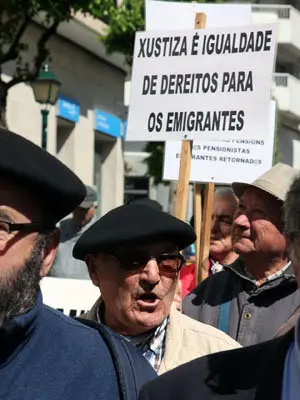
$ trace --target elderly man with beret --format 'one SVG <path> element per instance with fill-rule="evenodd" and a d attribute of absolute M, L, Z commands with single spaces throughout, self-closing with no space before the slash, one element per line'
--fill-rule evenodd
<path fill-rule="evenodd" d="M 256 180 L 252 184 L 240 183 L 233 183 L 233 188 L 239 199 L 233 222 L 232 233 L 233 250 L 240 256 L 233 264 L 225 267 L 223 271 L 206 279 L 188 296 L 183 300 L 183 312 L 193 318 L 216 327 L 227 333 L 242 345 L 245 346 L 258 343 L 272 338 L 280 327 L 291 315 L 300 304 L 300 296 L 297 290 L 297 284 L 286 249 L 286 240 L 284 234 L 283 204 L 288 190 L 298 171 L 287 165 L 279 163 Z"/>
<path fill-rule="evenodd" d="M 39 280 L 47 274 L 54 260 L 59 241 L 59 230 L 55 228 L 57 221 L 71 212 L 85 198 L 85 188 L 81 181 L 66 167 L 55 158 L 29 141 L 18 135 L 0 128 L 0 315 L 0 398 L 4 400 L 83 400 L 116 400 L 122 397 L 116 368 L 109 348 L 98 331 L 73 320 L 59 312 L 44 305 L 39 285 Z M 153 371 L 135 347 L 126 342 L 126 346 L 132 354 L 136 353 L 135 360 L 141 371 L 146 373 L 144 382 L 153 378 Z"/>
<path fill-rule="evenodd" d="M 300 318 L 295 321 L 295 327 L 291 328 L 285 335 L 275 339 L 241 349 L 211 355 L 195 360 L 164 375 L 145 387 L 140 396 L 140 400 L 155 400 L 161 398 L 165 400 L 197 400 L 201 398 L 207 400 L 298 400 L 300 396 L 299 362 L 300 358 Z M 287 194 L 285 205 L 285 235 L 290 256 L 299 287 L 300 286 L 300 178 L 298 175 Z"/>
<path fill-rule="evenodd" d="M 93 283 L 100 288 L 101 296 L 85 318 L 100 322 L 117 332 L 136 345 L 155 370 L 160 374 L 199 356 L 239 346 L 228 336 L 214 328 L 195 321 L 183 315 L 172 305 L 181 267 L 185 263 L 180 251 L 196 240 L 195 232 L 189 225 L 161 211 L 143 204 L 130 204 L 116 208 L 101 218 L 87 231 L 83 234 L 74 247 L 73 257 L 86 261 Z"/>

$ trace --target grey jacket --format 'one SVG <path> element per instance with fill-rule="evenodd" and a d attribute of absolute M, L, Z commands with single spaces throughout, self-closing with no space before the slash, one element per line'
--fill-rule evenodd
<path fill-rule="evenodd" d="M 211 276 L 204 281 L 189 295 L 183 300 L 183 313 L 201 322 L 217 327 L 219 326 L 220 308 L 220 304 L 229 302 L 228 334 L 243 346 L 247 346 L 271 339 L 279 328 L 284 324 L 300 305 L 300 291 L 297 290 L 297 283 L 292 270 L 291 266 L 286 270 L 284 274 L 257 287 L 251 278 L 246 275 L 241 259 L 237 259 L 236 262 L 229 266 L 223 271 Z"/>
<path fill-rule="evenodd" d="M 82 228 L 78 228 L 74 223 L 72 218 L 61 221 L 60 225 L 61 233 L 61 238 L 59 247 L 57 255 L 53 266 L 50 271 L 49 276 L 61 278 L 82 279 L 90 279 L 89 273 L 86 265 L 83 261 L 75 259 L 72 254 L 74 245 L 82 234 L 84 232 L 96 222 L 97 218 L 95 216 L 89 223 Z"/>

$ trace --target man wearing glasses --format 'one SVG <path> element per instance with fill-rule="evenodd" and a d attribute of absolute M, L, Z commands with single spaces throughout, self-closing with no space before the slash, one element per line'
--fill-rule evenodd
<path fill-rule="evenodd" d="M 43 304 L 39 283 L 42 278 L 47 275 L 57 252 L 60 233 L 56 226 L 57 221 L 70 213 L 85 197 L 85 188 L 81 181 L 66 167 L 53 156 L 19 135 L 0 128 L 0 318 L 0 399 L 11 400 L 30 400 L 34 399 L 51 400 L 117 400 L 121 397 L 117 372 L 107 345 L 97 330 L 93 329 L 71 319 Z M 136 361 L 149 380 L 154 376 L 153 371 L 132 345 Z"/>
<path fill-rule="evenodd" d="M 232 229 L 232 239 L 233 249 L 240 257 L 231 265 L 224 267 L 224 271 L 210 277 L 204 281 L 188 296 L 183 300 L 183 312 L 196 320 L 215 326 L 227 333 L 243 346 L 254 344 L 273 338 L 277 330 L 281 327 L 300 304 L 300 296 L 297 290 L 297 283 L 286 250 L 286 241 L 284 236 L 283 205 L 287 192 L 298 171 L 287 165 L 279 163 L 257 179 L 252 184 L 242 183 L 233 183 L 233 190 L 240 200 L 234 215 Z"/>
<path fill-rule="evenodd" d="M 180 251 L 196 240 L 195 232 L 189 225 L 164 212 L 146 205 L 134 203 L 116 208 L 101 218 L 88 230 L 84 233 L 75 245 L 73 253 L 74 257 L 86 261 L 92 281 L 100 289 L 101 297 L 85 317 L 103 323 L 135 344 L 156 371 L 160 374 L 199 356 L 222 350 L 238 347 L 237 343 L 228 336 L 214 328 L 195 321 L 181 314 L 172 305 L 180 271 L 184 263 L 184 259 Z"/>
<path fill-rule="evenodd" d="M 211 400 L 298 400 L 300 396 L 300 381 L 299 377 L 300 369 L 300 319 L 298 318 L 295 324 L 284 336 L 266 342 L 240 349 L 207 356 L 186 364 L 162 376 L 145 386 L 140 395 L 140 400 L 155 400 L 161 398 L 165 400 L 196 400 L 200 399 Z M 285 203 L 285 235 L 292 264 L 297 280 L 299 292 L 300 282 L 300 177 L 298 176 L 292 185 L 287 195 Z M 276 318 L 275 313 L 271 317 Z"/>

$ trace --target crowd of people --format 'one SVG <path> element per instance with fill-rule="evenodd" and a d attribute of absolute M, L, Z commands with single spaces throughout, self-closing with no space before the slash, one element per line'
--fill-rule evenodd
<path fill-rule="evenodd" d="M 75 174 L 54 157 L 21 136 L 0 128 L 0 252 L 0 399 L 73 399 L 133 400 L 168 399 L 274 399 L 292 400 L 300 397 L 298 373 L 300 353 L 299 319 L 300 307 L 300 177 L 297 170 L 280 162 L 252 183 L 233 182 L 232 187 L 217 188 L 214 198 L 209 256 L 202 267 L 209 271 L 209 277 L 196 286 L 194 259 L 187 263 L 184 255 L 189 254 L 197 238 L 193 226 L 163 211 L 158 203 L 145 199 L 120 206 L 97 219 L 97 195 L 93 188 L 84 185 Z M 73 319 L 43 304 L 39 280 L 46 276 L 90 280 L 99 290 L 99 298 L 83 316 Z"/>

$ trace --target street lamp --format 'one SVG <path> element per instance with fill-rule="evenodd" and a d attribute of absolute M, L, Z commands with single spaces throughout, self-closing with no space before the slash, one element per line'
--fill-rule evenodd
<path fill-rule="evenodd" d="M 54 105 L 57 101 L 61 84 L 55 75 L 52 73 L 48 64 L 45 64 L 42 68 L 36 80 L 32 82 L 31 86 L 33 90 L 36 101 L 44 106 L 41 110 L 42 118 L 42 148 L 46 150 L 47 148 L 47 136 L 48 122 L 49 106 Z"/>

